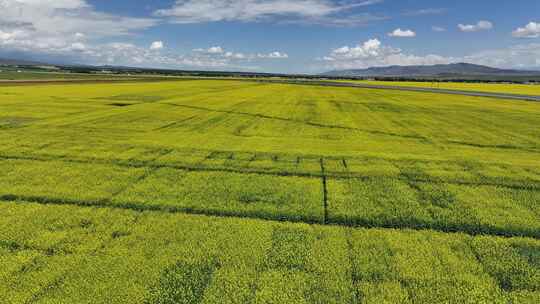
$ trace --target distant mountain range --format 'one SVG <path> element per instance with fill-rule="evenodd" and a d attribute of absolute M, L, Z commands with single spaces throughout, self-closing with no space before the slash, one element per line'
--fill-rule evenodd
<path fill-rule="evenodd" d="M 500 69 L 486 66 L 464 63 L 429 65 L 374 67 L 363 69 L 336 70 L 317 75 L 294 75 L 267 73 L 222 71 L 205 71 L 162 69 L 141 68 L 122 66 L 97 66 L 77 64 L 55 64 L 23 59 L 12 59 L 0 58 L 0 66 L 53 67 L 72 72 L 108 71 L 120 73 L 130 73 L 134 72 L 143 73 L 153 73 L 171 75 L 181 74 L 184 75 L 220 75 L 229 76 L 233 75 L 256 76 L 304 77 L 312 78 L 327 77 L 362 77 L 399 78 L 452 79 L 489 80 L 495 80 L 504 81 L 508 80 L 527 81 L 532 80 L 540 81 L 540 71 L 504 69 Z"/>
<path fill-rule="evenodd" d="M 509 69 L 501 69 L 485 66 L 466 63 L 457 63 L 453 64 L 424 65 L 420 66 L 400 66 L 374 67 L 362 69 L 336 70 L 321 74 L 322 76 L 339 77 L 403 77 L 407 78 L 414 77 L 428 77 L 463 76 L 540 76 L 540 71 L 513 70 Z"/>

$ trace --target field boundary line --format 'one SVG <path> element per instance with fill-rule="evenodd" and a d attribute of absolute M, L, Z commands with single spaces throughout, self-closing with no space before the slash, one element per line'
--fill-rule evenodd
<path fill-rule="evenodd" d="M 327 180 L 325 167 L 324 162 L 324 158 L 321 157 L 320 160 L 322 184 L 323 188 L 323 200 L 324 214 L 323 221 L 325 225 L 328 224 L 329 215 L 328 204 L 328 195 Z"/>
<path fill-rule="evenodd" d="M 152 160 L 144 161 L 123 160 L 117 159 L 110 160 L 98 159 L 72 159 L 64 157 L 48 156 L 19 156 L 0 154 L 0 160 L 20 160 L 44 162 L 55 161 L 79 164 L 91 164 L 112 165 L 125 168 L 143 168 L 156 169 L 167 168 L 192 172 L 221 172 L 243 174 L 253 174 L 282 177 L 321 178 L 321 174 L 314 172 L 294 172 L 281 170 L 277 169 L 273 171 L 247 168 L 213 167 L 205 167 L 202 161 L 191 165 L 187 164 L 176 164 L 156 163 Z M 525 190 L 540 191 L 540 184 L 521 185 L 503 184 L 490 181 L 482 182 L 451 180 L 443 180 L 415 178 L 411 179 L 400 176 L 374 176 L 358 174 L 350 172 L 347 174 L 338 174 L 326 173 L 327 179 L 348 180 L 354 179 L 361 180 L 366 180 L 374 178 L 384 178 L 401 180 L 405 182 L 410 181 L 420 183 L 447 184 L 466 186 L 489 186 L 520 190 Z"/>
<path fill-rule="evenodd" d="M 376 223 L 367 221 L 361 222 L 345 222 L 329 221 L 325 224 L 321 224 L 320 219 L 307 217 L 295 219 L 288 219 L 283 216 L 261 216 L 253 212 L 248 212 L 224 210 L 208 210 L 196 209 L 189 207 L 180 207 L 168 205 L 145 205 L 141 203 L 131 202 L 112 202 L 111 198 L 106 198 L 86 201 L 74 199 L 63 199 L 40 196 L 26 196 L 10 194 L 0 195 L 0 204 L 10 202 L 20 204 L 31 203 L 35 203 L 43 205 L 63 205 L 90 208 L 125 210 L 137 212 L 153 212 L 177 214 L 195 215 L 226 218 L 248 219 L 275 222 L 300 223 L 333 227 L 347 227 L 351 228 L 409 230 L 420 231 L 435 231 L 443 233 L 455 233 L 466 234 L 472 236 L 480 236 L 482 235 L 504 237 L 508 238 L 515 237 L 523 237 L 535 239 L 540 239 L 540 231 L 534 232 L 527 231 L 517 232 L 506 231 L 500 228 L 498 231 L 484 231 L 493 228 L 488 225 L 466 227 L 454 225 L 441 224 L 432 226 L 426 225 L 418 226 L 414 224 L 386 223 Z M 480 232 L 479 229 L 486 229 Z"/>

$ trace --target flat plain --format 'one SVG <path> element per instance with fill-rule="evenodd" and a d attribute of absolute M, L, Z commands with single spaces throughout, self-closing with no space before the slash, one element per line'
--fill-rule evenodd
<path fill-rule="evenodd" d="M 0 283 L 0 294 L 7 303 L 247 303 L 539 303 L 540 297 L 540 103 L 428 93 L 264 83 L 227 80 L 181 80 L 177 81 L 97 84 L 52 84 L 0 87 Z"/>
<path fill-rule="evenodd" d="M 379 85 L 396 86 L 418 88 L 440 89 L 464 91 L 510 94 L 536 96 L 540 96 L 540 84 L 522 84 L 500 83 L 491 83 L 479 82 L 477 83 L 469 82 L 435 81 L 406 81 L 362 80 L 354 81 L 356 80 L 344 80 L 340 82 L 374 85 Z"/>

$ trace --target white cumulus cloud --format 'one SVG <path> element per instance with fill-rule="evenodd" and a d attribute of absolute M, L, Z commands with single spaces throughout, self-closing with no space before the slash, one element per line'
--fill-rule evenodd
<path fill-rule="evenodd" d="M 210 47 L 207 51 L 208 53 L 213 54 L 220 54 L 224 52 L 222 48 L 223 47 L 217 46 L 213 47 Z"/>
<path fill-rule="evenodd" d="M 213 46 L 206 49 L 200 48 L 199 48 L 192 50 L 195 52 L 201 53 L 216 54 L 221 54 L 225 52 L 223 48 L 220 46 Z"/>
<path fill-rule="evenodd" d="M 402 30 L 401 28 L 397 28 L 399 29 L 396 29 L 392 32 L 388 33 L 388 36 L 392 37 L 396 37 L 409 38 L 416 37 L 416 33 L 414 31 L 410 30 Z"/>
<path fill-rule="evenodd" d="M 85 44 L 84 44 L 80 42 L 76 42 L 71 44 L 71 50 L 76 51 L 82 51 L 86 50 L 86 48 Z"/>
<path fill-rule="evenodd" d="M 257 57 L 260 58 L 278 59 L 285 59 L 289 58 L 288 54 L 277 51 L 272 52 L 267 54 L 258 54 Z"/>
<path fill-rule="evenodd" d="M 511 46 L 506 48 L 487 50 L 468 55 L 463 58 L 462 61 L 467 62 L 503 68 L 530 68 L 538 66 L 537 61 L 540 56 L 540 43 L 532 43 L 530 44 L 522 44 Z"/>
<path fill-rule="evenodd" d="M 534 22 L 530 22 L 524 27 L 517 28 L 513 33 L 512 33 L 514 37 L 521 38 L 536 38 L 540 37 L 540 23 Z"/>
<path fill-rule="evenodd" d="M 229 51 L 224 53 L 226 54 L 224 55 L 226 58 L 237 59 L 245 59 L 246 57 L 246 55 L 242 53 L 237 53 Z"/>
<path fill-rule="evenodd" d="M 489 21 L 484 20 L 480 20 L 482 21 L 479 21 L 475 24 L 458 24 L 458 28 L 463 32 L 475 32 L 480 31 L 489 30 L 493 28 L 493 23 Z"/>
<path fill-rule="evenodd" d="M 130 43 L 116 42 L 90 46 L 87 46 L 81 43 L 75 43 L 58 51 L 58 54 L 64 54 L 71 57 L 74 60 L 84 60 L 85 63 L 99 65 L 107 64 L 112 65 L 122 65 L 148 67 L 181 68 L 213 69 L 220 68 L 233 68 L 246 69 L 250 67 L 245 64 L 272 59 L 286 59 L 288 56 L 282 52 L 271 52 L 263 56 L 259 54 L 249 54 L 225 50 L 221 47 L 213 47 L 205 49 L 195 49 L 185 54 L 178 54 L 167 52 L 157 52 L 149 48 L 140 47 Z M 207 51 L 214 48 L 217 51 L 211 52 Z M 222 52 L 217 52 L 218 48 Z"/>
<path fill-rule="evenodd" d="M 162 50 L 164 47 L 164 43 L 161 41 L 154 41 L 150 46 L 150 50 Z"/>
<path fill-rule="evenodd" d="M 95 39 L 128 35 L 134 31 L 148 28 L 157 24 L 156 20 L 148 18 L 138 18 L 124 17 L 96 11 L 86 0 L 0 0 L 0 47 L 5 50 L 13 50 L 26 52 L 51 53 L 62 51 L 70 48 L 81 50 L 81 41 Z"/>
<path fill-rule="evenodd" d="M 352 47 L 346 46 L 332 50 L 330 54 L 320 59 L 324 66 L 319 69 L 323 70 L 336 69 L 359 69 L 377 66 L 383 66 L 400 65 L 404 66 L 411 65 L 422 65 L 445 64 L 463 62 L 484 65 L 501 68 L 534 68 L 540 66 L 540 43 L 516 45 L 505 48 L 480 51 L 461 57 L 448 57 L 435 54 L 421 55 L 412 54 L 405 52 L 401 49 L 383 45 L 378 39 L 372 39 Z"/>
<path fill-rule="evenodd" d="M 375 66 L 404 65 L 422 65 L 454 62 L 452 58 L 447 58 L 442 56 L 434 55 L 419 56 L 411 54 L 404 53 L 401 49 L 382 45 L 381 41 L 377 39 L 371 39 L 355 46 L 346 46 L 332 50 L 330 54 L 321 59 L 327 63 L 327 68 L 338 69 L 342 69 L 365 68 Z"/>

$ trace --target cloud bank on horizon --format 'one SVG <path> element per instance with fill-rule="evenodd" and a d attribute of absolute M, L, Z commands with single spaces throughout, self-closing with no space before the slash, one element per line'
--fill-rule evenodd
<path fill-rule="evenodd" d="M 496 15 L 501 6 L 490 11 L 489 2 L 473 4 L 463 1 L 454 2 L 421 0 L 414 8 L 401 1 L 379 0 L 140 0 L 148 5 L 137 5 L 127 0 L 116 0 L 114 5 L 92 0 L 0 0 L 0 56 L 18 56 L 35 59 L 64 60 L 87 64 L 131 65 L 145 67 L 252 70 L 279 72 L 317 72 L 332 69 L 344 69 L 391 65 L 423 65 L 443 63 L 466 62 L 506 68 L 540 68 L 540 17 L 529 12 L 540 11 L 540 5 L 535 1 L 524 0 L 523 4 L 508 6 L 504 16 Z"/>

